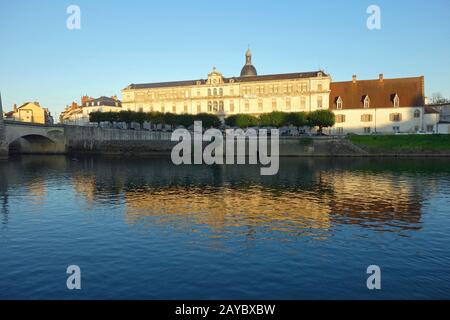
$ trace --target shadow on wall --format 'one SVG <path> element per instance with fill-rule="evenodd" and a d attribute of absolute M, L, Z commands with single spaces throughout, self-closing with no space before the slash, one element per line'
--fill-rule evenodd
<path fill-rule="evenodd" d="M 58 144 L 46 137 L 38 135 L 28 135 L 15 140 L 9 144 L 9 153 L 12 154 L 58 154 L 65 153 L 65 147 L 60 144 Z"/>

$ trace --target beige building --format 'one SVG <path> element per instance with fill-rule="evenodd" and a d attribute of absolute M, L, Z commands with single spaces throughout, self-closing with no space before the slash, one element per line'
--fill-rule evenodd
<path fill-rule="evenodd" d="M 86 96 L 81 97 L 81 105 L 79 105 L 75 102 L 72 103 L 71 106 L 67 106 L 64 111 L 60 115 L 60 123 L 68 125 L 77 125 L 84 126 L 89 124 L 90 113 L 95 112 L 119 112 L 123 110 L 122 108 L 121 101 L 115 96 L 111 97 L 107 97 L 103 96 L 99 98 L 94 98 Z"/>
<path fill-rule="evenodd" d="M 9 120 L 25 122 L 41 124 L 53 124 L 53 118 L 49 110 L 40 106 L 39 102 L 28 102 L 19 107 L 18 108 L 15 104 L 12 111 L 5 114 L 5 120 Z"/>
<path fill-rule="evenodd" d="M 276 111 L 290 112 L 311 111 L 319 109 L 328 109 L 331 78 L 322 71 L 283 74 L 265 75 L 258 76 L 256 69 L 252 63 L 252 55 L 249 49 L 245 55 L 246 62 L 239 77 L 225 77 L 214 68 L 205 79 L 161 83 L 133 84 L 122 90 L 123 106 L 124 110 L 151 112 L 151 111 L 194 114 L 203 113 L 213 113 L 222 118 L 238 113 L 256 115 Z"/>

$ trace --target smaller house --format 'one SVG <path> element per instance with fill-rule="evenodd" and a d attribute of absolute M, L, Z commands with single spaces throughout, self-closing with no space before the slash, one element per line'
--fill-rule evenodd
<path fill-rule="evenodd" d="M 39 124 L 52 125 L 54 122 L 53 118 L 48 108 L 41 107 L 39 102 L 28 102 L 18 107 L 14 104 L 13 111 L 5 113 L 5 120 L 10 120 L 24 122 L 35 123 Z"/>
<path fill-rule="evenodd" d="M 64 124 L 71 125 L 78 125 L 82 126 L 90 124 L 89 118 L 91 112 L 118 112 L 123 111 L 121 101 L 115 96 L 111 97 L 107 97 L 103 96 L 99 98 L 94 98 L 86 96 L 81 97 L 81 105 L 79 105 L 74 101 L 71 106 L 67 106 L 65 110 L 61 113 L 60 118 L 60 122 Z"/>

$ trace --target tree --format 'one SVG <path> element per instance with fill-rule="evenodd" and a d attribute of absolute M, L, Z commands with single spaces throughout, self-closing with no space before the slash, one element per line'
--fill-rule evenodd
<path fill-rule="evenodd" d="M 138 112 L 133 115 L 133 117 L 134 121 L 140 124 L 141 126 L 147 119 L 147 117 L 146 113 L 142 112 Z"/>
<path fill-rule="evenodd" d="M 304 112 L 291 112 L 286 115 L 285 120 L 286 124 L 298 127 L 306 126 L 308 125 L 308 121 L 307 114 Z"/>
<path fill-rule="evenodd" d="M 133 122 L 133 112 L 129 111 L 122 111 L 118 113 L 117 119 L 118 121 L 128 123 L 126 124 L 131 124 L 129 123 Z"/>
<path fill-rule="evenodd" d="M 249 127 L 256 126 L 260 123 L 258 118 L 251 115 L 243 114 L 238 114 L 228 117 L 225 121 L 225 123 L 229 126 L 234 127 L 245 128 Z"/>
<path fill-rule="evenodd" d="M 308 122 L 310 127 L 318 127 L 318 133 L 322 133 L 324 127 L 325 128 L 334 126 L 335 122 L 335 116 L 333 112 L 329 110 L 317 110 L 308 114 Z"/>
<path fill-rule="evenodd" d="M 274 112 L 262 114 L 259 117 L 259 121 L 260 125 L 265 126 L 277 127 L 278 128 L 287 124 L 286 118 L 287 114 L 283 112 L 274 111 Z"/>
<path fill-rule="evenodd" d="M 195 116 L 195 121 L 202 121 L 202 126 L 206 128 L 214 127 L 217 128 L 221 126 L 221 122 L 219 118 L 215 115 L 206 113 L 201 113 L 196 115 Z"/>
<path fill-rule="evenodd" d="M 99 112 L 91 112 L 89 115 L 89 121 L 92 123 L 97 123 L 99 125 L 101 121 L 100 119 L 101 115 L 101 113 Z"/>
<path fill-rule="evenodd" d="M 433 104 L 437 104 L 446 103 L 450 102 L 450 100 L 444 97 L 441 93 L 437 92 L 438 93 L 433 93 L 430 99 L 430 102 Z"/>

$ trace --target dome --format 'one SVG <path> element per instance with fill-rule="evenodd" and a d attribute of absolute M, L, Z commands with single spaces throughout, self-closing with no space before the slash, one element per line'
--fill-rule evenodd
<path fill-rule="evenodd" d="M 257 72 L 256 68 L 252 65 L 246 65 L 242 68 L 240 76 L 243 77 L 257 76 Z"/>
<path fill-rule="evenodd" d="M 246 63 L 242 69 L 241 72 L 240 76 L 242 77 L 246 77 L 257 76 L 257 72 L 256 68 L 252 65 L 252 54 L 250 50 L 251 49 L 248 49 L 245 55 L 246 57 Z"/>

